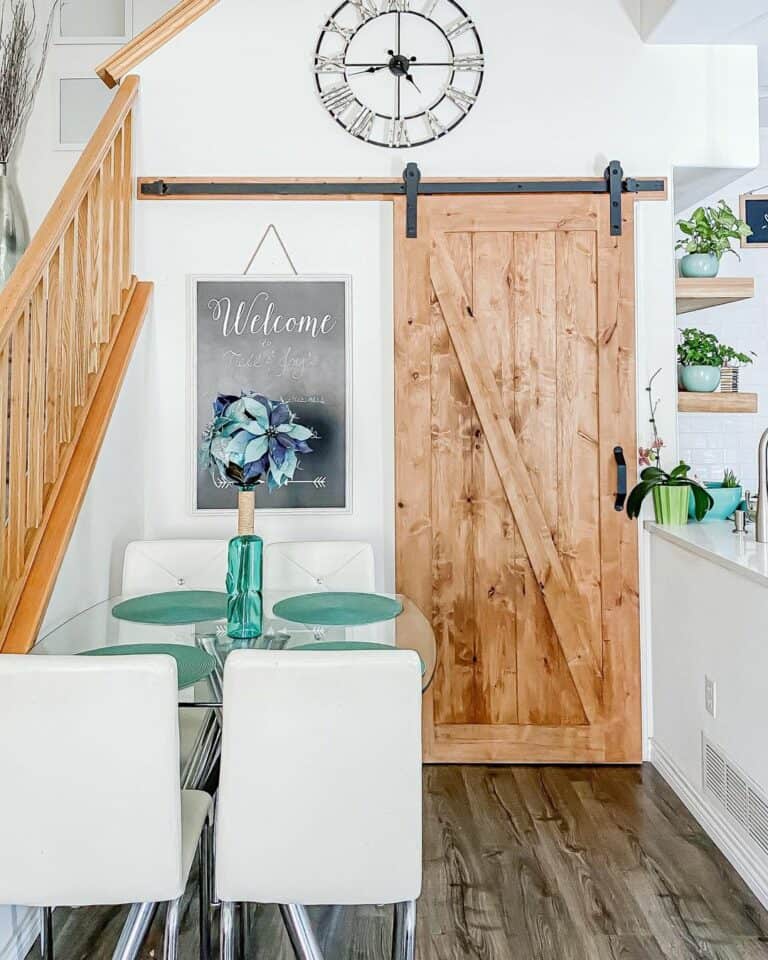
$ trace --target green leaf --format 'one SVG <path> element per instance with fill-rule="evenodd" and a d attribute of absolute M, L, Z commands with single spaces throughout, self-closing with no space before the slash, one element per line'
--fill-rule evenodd
<path fill-rule="evenodd" d="M 737 217 L 731 208 L 723 199 L 714 207 L 698 207 L 687 221 L 681 220 L 676 222 L 681 232 L 690 240 L 677 242 L 676 249 L 684 249 L 689 253 L 713 253 L 720 259 L 727 252 L 731 252 L 738 257 L 738 253 L 731 247 L 731 240 L 740 240 L 750 235 L 751 231 L 748 225 Z"/>
<path fill-rule="evenodd" d="M 690 466 L 681 461 L 679 465 L 672 470 L 669 475 L 670 479 L 673 480 L 686 477 L 690 470 Z"/>
<path fill-rule="evenodd" d="M 652 481 L 659 481 L 665 479 L 668 475 L 662 470 L 655 466 L 648 466 L 641 472 L 640 477 L 641 481 L 647 482 Z"/>
<path fill-rule="evenodd" d="M 694 514 L 697 521 L 701 521 L 714 504 L 713 498 L 705 488 L 691 481 L 690 486 L 694 499 Z"/>
<path fill-rule="evenodd" d="M 630 519 L 636 519 L 640 514 L 643 502 L 646 497 L 654 487 L 661 485 L 657 482 L 641 482 L 636 485 L 630 493 L 627 501 L 626 510 Z"/>

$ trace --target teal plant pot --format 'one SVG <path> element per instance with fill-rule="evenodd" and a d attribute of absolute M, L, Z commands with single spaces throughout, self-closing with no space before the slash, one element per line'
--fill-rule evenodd
<path fill-rule="evenodd" d="M 680 273 L 682 277 L 689 278 L 712 278 L 718 275 L 720 262 L 718 258 L 715 254 L 687 254 L 680 260 Z"/>
<path fill-rule="evenodd" d="M 741 487 L 724 488 L 721 483 L 706 483 L 705 485 L 714 501 L 714 505 L 705 515 L 701 522 L 724 521 L 733 514 L 743 500 L 743 492 Z M 695 514 L 693 493 L 689 493 L 688 517 L 695 522 Z"/>
<path fill-rule="evenodd" d="M 261 636 L 263 627 L 262 574 L 263 541 L 260 537 L 252 535 L 234 537 L 230 542 L 228 552 L 228 568 L 226 584 L 228 594 L 227 615 L 227 635 L 234 639 L 255 639 Z"/>
<path fill-rule="evenodd" d="M 693 365 L 682 365 L 680 372 L 680 377 L 684 391 L 708 393 L 715 391 L 720 383 L 721 367 Z"/>
<path fill-rule="evenodd" d="M 685 525 L 688 520 L 688 508 L 689 486 L 656 486 L 652 491 L 656 522 L 663 525 Z"/>

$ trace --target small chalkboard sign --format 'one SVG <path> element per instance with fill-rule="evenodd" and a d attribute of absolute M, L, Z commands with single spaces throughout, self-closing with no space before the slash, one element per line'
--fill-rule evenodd
<path fill-rule="evenodd" d="M 768 194 L 761 194 L 753 193 L 740 196 L 740 204 L 741 218 L 752 228 L 752 234 L 741 241 L 741 247 L 768 247 Z"/>
<path fill-rule="evenodd" d="M 252 276 L 192 277 L 192 439 L 193 512 L 210 514 L 237 508 L 237 490 L 212 478 L 209 471 L 198 463 L 196 453 L 203 430 L 212 418 L 212 403 L 217 394 L 253 392 L 287 402 L 301 423 L 316 431 L 312 454 L 300 457 L 299 468 L 287 486 L 268 494 L 261 485 L 256 490 L 257 510 L 303 510 L 342 513 L 350 508 L 350 451 L 348 423 L 350 408 L 350 276 L 310 276 L 302 275 L 294 277 Z"/>

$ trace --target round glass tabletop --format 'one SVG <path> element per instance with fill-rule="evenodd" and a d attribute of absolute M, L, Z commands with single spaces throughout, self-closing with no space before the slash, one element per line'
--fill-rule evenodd
<path fill-rule="evenodd" d="M 401 595 L 390 597 L 402 603 L 403 611 L 396 619 L 358 626 L 310 626 L 282 619 L 274 613 L 274 605 L 298 593 L 266 591 L 264 597 L 263 635 L 255 640 L 233 640 L 226 635 L 226 621 L 212 620 L 180 625 L 148 624 L 118 619 L 112 615 L 112 608 L 129 598 L 117 597 L 91 607 L 39 638 L 31 653 L 39 655 L 72 655 L 119 645 L 179 643 L 196 646 L 215 657 L 218 666 L 211 676 L 180 692 L 180 701 L 186 705 L 221 706 L 223 666 L 229 651 L 246 648 L 290 650 L 310 644 L 317 650 L 327 644 L 330 650 L 344 649 L 346 643 L 352 649 L 378 648 L 382 645 L 413 650 L 419 654 L 423 665 L 423 688 L 427 688 L 434 674 L 436 659 L 436 643 L 431 625 L 413 601 Z"/>

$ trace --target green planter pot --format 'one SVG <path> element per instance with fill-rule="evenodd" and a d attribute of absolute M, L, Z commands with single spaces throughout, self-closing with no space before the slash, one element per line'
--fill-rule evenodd
<path fill-rule="evenodd" d="M 685 391 L 692 392 L 702 392 L 706 393 L 713 392 L 719 386 L 721 373 L 720 367 L 696 365 L 682 365 L 680 369 L 680 380 Z"/>
<path fill-rule="evenodd" d="M 680 260 L 680 273 L 682 277 L 689 278 L 715 278 L 718 274 L 720 262 L 716 254 L 687 254 Z"/>
<path fill-rule="evenodd" d="M 688 521 L 689 486 L 657 486 L 652 490 L 656 522 L 663 525 L 685 525 Z"/>

